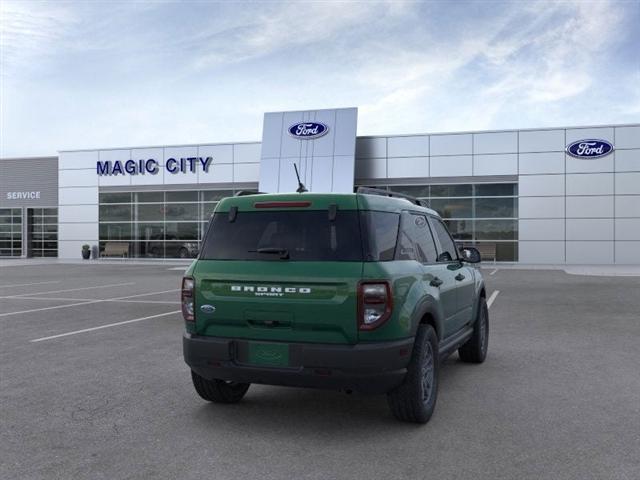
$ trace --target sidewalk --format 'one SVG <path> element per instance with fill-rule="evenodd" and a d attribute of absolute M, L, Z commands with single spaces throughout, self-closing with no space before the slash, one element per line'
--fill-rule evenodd
<path fill-rule="evenodd" d="M 640 265 L 568 265 L 546 264 L 518 264 L 520 263 L 496 264 L 487 263 L 481 265 L 482 270 L 486 271 L 501 270 L 563 270 L 568 274 L 575 275 L 598 276 L 609 276 L 622 277 L 627 276 L 631 277 L 640 276 Z"/>
<path fill-rule="evenodd" d="M 171 267 L 188 267 L 194 259 L 166 259 L 118 258 L 84 260 L 80 259 L 37 258 L 6 258 L 0 260 L 0 267 L 30 266 L 41 265 L 81 264 L 84 265 L 163 265 Z"/>
<path fill-rule="evenodd" d="M 640 276 L 640 265 L 574 265 L 540 264 L 496 263 L 480 263 L 480 268 L 486 272 L 505 270 L 562 270 L 571 275 L 633 277 Z M 114 258 L 94 260 L 47 258 L 8 259 L 0 259 L 0 268 L 5 267 L 66 264 L 85 265 L 162 265 L 175 268 L 177 270 L 186 269 L 194 259 L 158 259 L 128 258 L 118 259 Z"/>

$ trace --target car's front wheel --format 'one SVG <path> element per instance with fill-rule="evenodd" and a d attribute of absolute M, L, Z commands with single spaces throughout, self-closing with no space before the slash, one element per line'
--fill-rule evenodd
<path fill-rule="evenodd" d="M 489 319 L 488 308 L 485 297 L 481 297 L 479 303 L 476 319 L 472 335 L 467 342 L 458 349 L 459 357 L 463 362 L 472 363 L 482 363 L 486 358 L 488 349 L 489 333 Z"/>
<path fill-rule="evenodd" d="M 240 383 L 232 382 L 216 379 L 209 380 L 204 378 L 192 371 L 191 373 L 193 384 L 197 393 L 205 400 L 217 403 L 237 403 L 243 398 L 249 388 L 250 384 L 246 383 Z"/>
<path fill-rule="evenodd" d="M 389 407 L 396 418 L 403 421 L 419 423 L 425 423 L 429 421 L 435 408 L 438 390 L 438 378 L 439 366 L 437 334 L 431 325 L 421 325 L 418 330 L 406 377 L 401 385 L 387 394 Z"/>

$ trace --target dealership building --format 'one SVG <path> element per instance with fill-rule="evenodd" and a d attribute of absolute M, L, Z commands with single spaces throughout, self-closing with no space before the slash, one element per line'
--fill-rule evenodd
<path fill-rule="evenodd" d="M 82 245 L 89 245 L 100 257 L 175 258 L 195 256 L 209 217 L 220 199 L 241 191 L 294 192 L 298 186 L 293 164 L 298 166 L 303 182 L 311 192 L 352 192 L 358 185 L 387 189 L 425 199 L 445 219 L 455 239 L 464 245 L 478 245 L 486 261 L 538 264 L 618 264 L 640 263 L 640 143 L 640 124 L 373 136 L 356 136 L 357 108 L 265 113 L 262 142 L 250 142 L 91 149 L 59 152 L 58 156 L 0 159 L 0 257 L 39 257 L 80 258 Z"/>

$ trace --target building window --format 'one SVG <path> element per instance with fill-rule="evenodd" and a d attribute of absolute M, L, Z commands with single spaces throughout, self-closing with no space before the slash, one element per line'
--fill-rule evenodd
<path fill-rule="evenodd" d="M 27 222 L 27 230 L 29 239 L 28 243 L 29 257 L 58 257 L 58 208 L 29 208 L 27 213 L 28 217 Z"/>
<path fill-rule="evenodd" d="M 5 208 L 0 210 L 0 257 L 18 257 L 22 255 L 22 213 L 21 209 L 11 209 Z"/>
<path fill-rule="evenodd" d="M 235 195 L 233 190 L 186 190 L 184 191 L 104 192 L 99 194 L 99 246 L 101 254 L 105 254 L 107 243 L 126 244 L 128 248 L 128 256 L 135 257 L 191 258 L 196 256 L 200 249 L 202 237 L 206 231 L 209 220 L 219 201 L 223 198 Z"/>
<path fill-rule="evenodd" d="M 476 184 L 410 185 L 393 185 L 378 187 L 413 196 L 429 203 L 430 207 L 440 214 L 456 242 L 461 245 L 483 246 L 481 250 L 485 260 L 508 261 L 518 261 L 518 183 L 478 183 Z"/>

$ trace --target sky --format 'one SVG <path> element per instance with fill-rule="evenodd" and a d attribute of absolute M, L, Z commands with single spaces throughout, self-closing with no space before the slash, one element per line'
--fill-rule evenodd
<path fill-rule="evenodd" d="M 0 157 L 55 155 L 58 150 L 108 147 L 162 145 L 261 140 L 263 112 L 358 106 L 358 135 L 424 133 L 640 122 L 640 0 L 611 1 L 451 1 L 271 2 L 59 1 L 41 2 L 0 0 Z"/>

